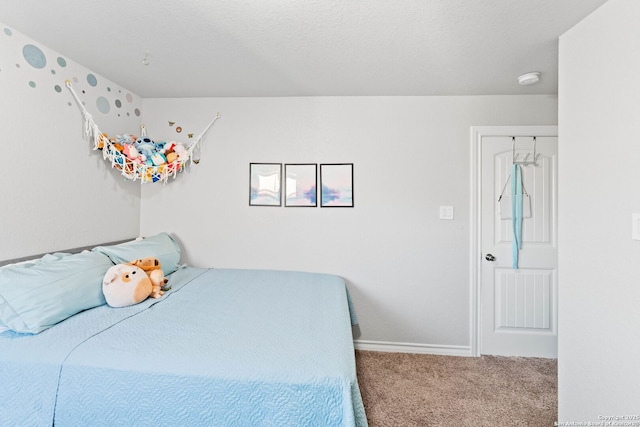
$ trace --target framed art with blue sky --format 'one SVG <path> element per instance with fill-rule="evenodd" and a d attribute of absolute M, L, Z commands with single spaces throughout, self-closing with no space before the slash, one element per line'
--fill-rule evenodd
<path fill-rule="evenodd" d="M 282 163 L 250 163 L 250 193 L 249 206 L 282 206 L 281 188 L 282 176 Z"/>
<path fill-rule="evenodd" d="M 317 164 L 285 164 L 284 172 L 285 182 L 285 207 L 317 207 Z"/>
<path fill-rule="evenodd" d="M 353 184 L 354 168 L 352 163 L 341 163 L 339 164 L 320 164 L 320 170 L 321 192 L 321 207 L 354 207 Z"/>

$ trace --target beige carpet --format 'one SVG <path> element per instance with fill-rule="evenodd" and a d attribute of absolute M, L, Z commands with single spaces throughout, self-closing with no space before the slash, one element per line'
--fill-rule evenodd
<path fill-rule="evenodd" d="M 385 426 L 461 426 L 504 426 L 551 427 L 557 419 L 557 362 L 551 359 L 485 356 L 478 358 L 364 351 L 356 351 L 358 379 L 370 427 Z"/>

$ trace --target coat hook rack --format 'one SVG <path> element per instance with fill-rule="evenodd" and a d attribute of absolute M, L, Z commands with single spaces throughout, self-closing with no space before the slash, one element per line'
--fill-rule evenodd
<path fill-rule="evenodd" d="M 541 153 L 537 153 L 536 140 L 536 136 L 533 136 L 533 153 L 526 153 L 521 160 L 520 157 L 520 153 L 516 153 L 516 146 L 515 135 L 512 138 L 512 160 L 513 164 L 519 164 L 523 166 L 530 166 L 528 165 L 538 166 L 538 159 Z"/>

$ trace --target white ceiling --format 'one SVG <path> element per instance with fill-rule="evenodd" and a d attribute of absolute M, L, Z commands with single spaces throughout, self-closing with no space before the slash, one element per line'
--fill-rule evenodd
<path fill-rule="evenodd" d="M 143 97 L 283 96 L 546 94 L 556 94 L 558 87 L 558 38 L 607 0 L 246 0 L 0 0 L 0 21 Z M 542 71 L 542 79 L 538 84 L 526 87 L 517 85 L 517 76 L 530 71 Z M 147 53 L 149 65 L 142 64 Z"/>

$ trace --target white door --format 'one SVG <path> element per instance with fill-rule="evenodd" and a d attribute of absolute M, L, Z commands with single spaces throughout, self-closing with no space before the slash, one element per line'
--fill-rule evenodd
<path fill-rule="evenodd" d="M 533 155 L 535 135 L 535 149 L 538 156 L 537 165 L 522 166 L 522 182 L 530 198 L 530 216 L 526 212 L 522 224 L 522 247 L 519 253 L 519 269 L 512 268 L 512 251 L 513 229 L 512 219 L 501 217 L 498 198 L 508 180 L 505 193 L 509 195 L 511 187 L 510 175 L 514 154 L 512 136 L 484 135 L 480 138 L 480 218 L 479 222 L 480 232 L 479 245 L 481 254 L 478 295 L 479 299 L 479 349 L 482 354 L 557 358 L 557 136 L 536 136 L 535 127 L 527 129 L 533 133 L 515 137 L 515 151 L 521 161 L 528 152 L 530 161 Z"/>

